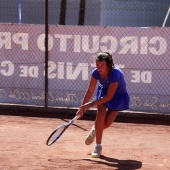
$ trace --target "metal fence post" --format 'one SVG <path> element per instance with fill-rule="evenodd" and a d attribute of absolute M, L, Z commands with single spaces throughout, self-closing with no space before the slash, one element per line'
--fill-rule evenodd
<path fill-rule="evenodd" d="M 48 106 L 48 0 L 45 0 L 45 108 L 49 107 Z"/>

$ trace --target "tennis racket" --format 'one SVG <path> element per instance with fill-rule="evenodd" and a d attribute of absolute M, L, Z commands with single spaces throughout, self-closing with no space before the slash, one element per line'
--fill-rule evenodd
<path fill-rule="evenodd" d="M 76 116 L 72 119 L 72 120 L 65 124 L 63 124 L 57 127 L 51 134 L 48 138 L 46 142 L 46 145 L 50 146 L 51 145 L 58 140 L 67 128 L 72 124 L 73 124 L 74 121 L 80 117 Z"/>

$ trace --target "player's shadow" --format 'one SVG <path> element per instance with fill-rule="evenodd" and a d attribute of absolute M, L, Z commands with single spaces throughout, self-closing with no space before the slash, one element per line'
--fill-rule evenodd
<path fill-rule="evenodd" d="M 142 166 L 142 162 L 135 160 L 121 160 L 114 158 L 107 157 L 103 155 L 101 155 L 99 159 L 84 159 L 86 160 L 94 162 L 100 164 L 104 164 L 104 165 L 117 168 L 116 170 L 136 170 L 141 168 Z"/>

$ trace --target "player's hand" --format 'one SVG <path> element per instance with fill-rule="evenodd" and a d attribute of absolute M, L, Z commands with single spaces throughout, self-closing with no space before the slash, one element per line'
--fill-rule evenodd
<path fill-rule="evenodd" d="M 83 113 L 90 109 L 93 105 L 92 106 L 92 102 L 87 102 L 89 103 L 86 103 L 79 108 L 83 111 Z"/>
<path fill-rule="evenodd" d="M 83 111 L 79 108 L 80 109 L 76 112 L 76 116 L 78 116 L 79 120 L 83 115 Z"/>
<path fill-rule="evenodd" d="M 93 105 L 92 106 L 92 102 L 88 102 L 88 103 L 83 104 L 85 105 L 80 106 L 79 110 L 77 111 L 76 116 L 79 116 L 80 119 L 86 111 L 90 109 Z"/>

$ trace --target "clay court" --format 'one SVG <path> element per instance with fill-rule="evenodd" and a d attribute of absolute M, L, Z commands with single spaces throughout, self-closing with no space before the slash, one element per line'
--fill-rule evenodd
<path fill-rule="evenodd" d="M 31 115 L 25 113 L 21 113 L 16 116 L 17 112 L 12 114 L 1 111 L 0 114 L 0 140 L 1 144 L 0 159 L 0 169 L 3 170 L 78 170 L 97 169 L 128 170 L 134 170 L 138 169 L 145 170 L 170 170 L 170 130 L 169 121 L 147 120 L 132 118 L 117 118 L 115 123 L 111 127 L 104 131 L 103 142 L 103 150 L 101 158 L 91 158 L 91 153 L 94 147 L 94 144 L 87 146 L 84 144 L 84 140 L 94 122 L 95 117 L 93 116 L 87 115 L 83 118 L 74 122 L 74 124 L 69 127 L 57 142 L 50 146 L 46 146 L 46 140 L 55 127 L 72 119 L 74 115 L 66 114 L 59 114 L 55 113 L 50 116 L 37 117 L 35 113 Z"/>

